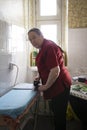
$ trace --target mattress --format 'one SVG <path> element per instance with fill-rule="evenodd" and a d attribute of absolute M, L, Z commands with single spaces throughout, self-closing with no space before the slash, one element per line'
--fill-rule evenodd
<path fill-rule="evenodd" d="M 32 89 L 30 89 L 32 85 L 32 84 L 20 84 L 16 86 L 11 90 L 1 97 L 0 98 L 0 115 L 7 115 L 13 118 L 17 118 L 17 115 L 18 117 L 31 102 L 36 96 L 37 95 L 37 91 L 35 91 Z M 29 89 L 27 88 L 26 90 L 26 87 L 29 87 Z M 28 86 L 30 85 L 30 87 Z M 24 85 L 24 89 L 23 87 Z"/>

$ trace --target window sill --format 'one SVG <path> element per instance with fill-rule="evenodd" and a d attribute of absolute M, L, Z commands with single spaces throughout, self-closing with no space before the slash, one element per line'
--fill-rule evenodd
<path fill-rule="evenodd" d="M 36 66 L 31 66 L 30 68 L 33 72 L 37 72 L 38 70 Z"/>

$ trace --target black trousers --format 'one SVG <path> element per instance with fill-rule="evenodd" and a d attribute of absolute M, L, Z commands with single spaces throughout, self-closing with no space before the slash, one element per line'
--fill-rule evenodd
<path fill-rule="evenodd" d="M 54 118 L 55 130 L 66 130 L 66 114 L 67 108 L 69 97 L 70 89 L 69 88 L 65 88 L 64 92 L 60 94 L 51 100 L 51 102 L 50 106 L 54 114 Z"/>

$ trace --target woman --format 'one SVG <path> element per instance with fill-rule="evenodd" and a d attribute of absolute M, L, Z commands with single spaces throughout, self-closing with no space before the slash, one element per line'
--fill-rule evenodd
<path fill-rule="evenodd" d="M 68 102 L 70 90 L 71 82 L 71 77 L 68 71 L 64 65 L 63 52 L 61 48 L 52 41 L 44 38 L 44 37 L 41 31 L 37 28 L 32 28 L 28 33 L 28 37 L 31 43 L 35 48 L 39 49 L 39 52 L 36 58 L 36 64 L 38 69 L 39 75 L 39 77 L 37 77 L 37 80 L 41 79 L 42 83 L 43 84 L 39 86 L 38 91 L 43 92 L 44 99 L 49 100 L 47 99 L 51 99 L 52 108 L 54 115 L 55 130 L 66 130 L 66 113 Z"/>

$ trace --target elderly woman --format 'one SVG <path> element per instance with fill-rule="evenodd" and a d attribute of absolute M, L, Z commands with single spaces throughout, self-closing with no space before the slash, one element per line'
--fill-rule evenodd
<path fill-rule="evenodd" d="M 28 37 L 31 43 L 35 48 L 39 49 L 39 52 L 36 58 L 36 64 L 38 69 L 39 75 L 39 77 L 37 77 L 37 80 L 41 79 L 42 83 L 43 84 L 39 86 L 38 91 L 43 92 L 44 99 L 48 100 L 49 99 L 51 100 L 52 108 L 54 115 L 55 130 L 66 130 L 66 113 L 69 96 L 71 83 L 71 77 L 67 69 L 64 64 L 63 52 L 61 48 L 56 44 L 52 41 L 44 38 L 44 37 L 41 31 L 37 28 L 32 28 L 28 33 Z"/>

